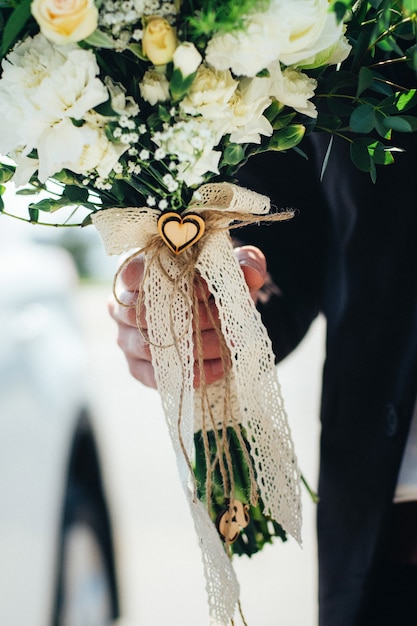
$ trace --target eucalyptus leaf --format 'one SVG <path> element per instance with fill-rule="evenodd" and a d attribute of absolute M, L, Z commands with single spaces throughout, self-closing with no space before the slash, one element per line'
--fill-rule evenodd
<path fill-rule="evenodd" d="M 356 167 L 362 171 L 366 172 L 370 172 L 371 168 L 371 159 L 368 151 L 368 147 L 365 141 L 359 140 L 351 144 L 350 149 L 350 154 L 352 161 Z"/>
<path fill-rule="evenodd" d="M 369 104 L 362 104 L 357 107 L 353 112 L 350 117 L 350 126 L 352 131 L 365 134 L 370 133 L 374 129 L 375 125 L 375 111 L 373 106 Z"/>
<path fill-rule="evenodd" d="M 357 98 L 367 89 L 372 85 L 374 81 L 374 77 L 372 71 L 367 67 L 365 66 L 360 69 L 358 77 L 358 84 L 356 94 Z"/>

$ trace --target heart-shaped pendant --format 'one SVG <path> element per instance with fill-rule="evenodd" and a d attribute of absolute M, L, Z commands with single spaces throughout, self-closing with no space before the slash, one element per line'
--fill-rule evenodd
<path fill-rule="evenodd" d="M 175 212 L 167 212 L 161 214 L 158 220 L 158 231 L 160 236 L 173 253 L 179 254 L 197 242 L 201 238 L 204 233 L 205 227 L 205 223 L 202 217 L 193 213 L 188 213 L 183 216 Z"/>

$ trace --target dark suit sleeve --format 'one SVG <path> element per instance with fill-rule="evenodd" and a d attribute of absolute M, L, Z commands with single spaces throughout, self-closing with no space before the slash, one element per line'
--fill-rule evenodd
<path fill-rule="evenodd" d="M 234 237 L 240 242 L 256 245 L 264 252 L 272 281 L 277 287 L 265 303 L 260 303 L 258 307 L 273 343 L 274 351 L 278 360 L 284 358 L 302 339 L 321 307 L 327 234 L 326 211 L 312 150 L 307 160 L 293 150 L 285 154 L 269 152 L 252 157 L 239 173 L 239 184 L 269 196 L 273 205 L 280 209 L 295 209 L 295 216 L 289 221 L 255 225 L 234 231 Z"/>

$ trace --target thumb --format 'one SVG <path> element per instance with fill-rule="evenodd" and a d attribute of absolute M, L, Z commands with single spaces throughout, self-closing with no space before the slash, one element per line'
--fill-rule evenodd
<path fill-rule="evenodd" d="M 255 292 L 260 289 L 261 289 L 265 282 L 267 271 L 265 256 L 260 249 L 254 246 L 247 245 L 235 249 L 235 254 L 242 270 L 248 287 L 251 292 Z"/>

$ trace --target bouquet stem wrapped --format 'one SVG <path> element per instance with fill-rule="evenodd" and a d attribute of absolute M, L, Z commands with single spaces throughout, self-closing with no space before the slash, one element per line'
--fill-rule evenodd
<path fill-rule="evenodd" d="M 199 200 L 181 215 L 199 214 L 206 225 L 204 234 L 196 244 L 179 255 L 174 254 L 159 235 L 156 212 L 144 208 L 101 211 L 94 215 L 93 221 L 103 238 L 108 253 L 120 254 L 126 247 L 143 249 L 145 253 L 145 272 L 141 288 L 147 317 L 148 337 L 156 378 L 177 460 L 181 481 L 188 500 L 202 551 L 212 624 L 228 624 L 238 605 L 239 589 L 227 550 L 234 536 L 240 518 L 232 525 L 236 501 L 249 505 L 261 516 L 266 515 L 279 523 L 284 530 L 301 542 L 300 476 L 280 391 L 271 344 L 251 297 L 234 254 L 228 230 L 232 221 L 251 222 L 267 217 L 270 202 L 265 197 L 230 184 L 211 184 L 198 189 Z M 195 272 L 206 282 L 218 309 L 227 375 L 217 383 L 194 389 L 194 351 L 202 355 L 192 315 L 195 310 L 194 285 Z M 220 468 L 221 481 L 215 484 L 228 516 L 223 544 L 209 512 L 198 496 L 201 489 L 193 470 L 195 431 L 202 437 L 206 468 L 203 487 L 209 510 L 212 499 L 212 443 L 216 444 L 215 458 Z M 239 460 L 244 462 L 249 494 L 236 493 L 235 487 L 243 482 L 237 479 L 241 470 L 235 464 L 236 439 L 240 446 Z M 233 448 L 227 435 L 231 430 L 235 439 Z M 258 509 L 258 494 L 264 506 L 263 512 Z M 244 494 L 245 502 L 238 500 Z M 289 216 L 278 214 L 279 219 Z"/>

